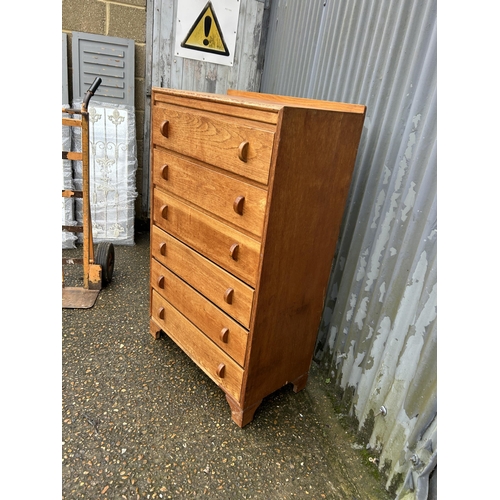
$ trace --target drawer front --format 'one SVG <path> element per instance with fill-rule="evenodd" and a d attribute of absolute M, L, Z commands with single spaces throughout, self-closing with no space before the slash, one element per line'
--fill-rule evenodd
<path fill-rule="evenodd" d="M 240 120 L 227 116 L 198 112 L 184 108 L 165 105 L 158 105 L 153 108 L 152 133 L 153 142 L 158 145 L 253 180 L 266 185 L 268 181 L 274 137 L 274 132 L 257 128 L 258 123 L 253 127 Z"/>
<path fill-rule="evenodd" d="M 158 325 L 201 369 L 226 392 L 239 402 L 243 375 L 243 370 L 239 365 L 220 349 L 169 303 L 157 294 L 153 293 L 152 297 L 153 319 Z M 162 311 L 162 318 L 157 314 Z"/>
<path fill-rule="evenodd" d="M 157 148 L 154 153 L 153 183 L 165 190 L 187 200 L 192 203 L 261 238 L 263 229 L 267 196 L 267 191 L 215 171 Z M 243 198 L 243 202 L 239 201 Z"/>
<path fill-rule="evenodd" d="M 154 190 L 153 219 L 155 224 L 182 241 L 255 288 L 260 252 L 260 243 L 219 221 L 189 206 L 175 198 L 156 189 Z"/>
<path fill-rule="evenodd" d="M 195 325 L 199 329 L 241 366 L 244 366 L 245 356 L 248 338 L 248 332 L 240 325 L 170 271 L 153 259 L 151 263 L 151 285 L 154 289 L 153 295 L 157 292 Z M 160 309 L 152 310 L 152 316 L 162 319 L 164 312 Z"/>
<path fill-rule="evenodd" d="M 153 224 L 151 235 L 151 255 L 172 271 L 241 324 L 247 328 L 249 328 L 254 292 L 252 288 L 162 230 Z"/>

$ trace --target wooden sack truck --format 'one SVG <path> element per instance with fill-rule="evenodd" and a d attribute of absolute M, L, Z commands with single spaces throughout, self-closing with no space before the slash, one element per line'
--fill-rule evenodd
<path fill-rule="evenodd" d="M 101 289 L 111 281 L 114 267 L 114 245 L 109 242 L 102 242 L 98 244 L 94 255 L 89 189 L 90 185 L 89 170 L 89 122 L 88 105 L 91 98 L 95 93 L 102 81 L 98 76 L 89 88 L 84 97 L 80 110 L 67 108 L 63 108 L 62 126 L 81 127 L 81 152 L 73 151 L 62 151 L 62 160 L 82 161 L 82 191 L 66 189 L 62 191 L 62 198 L 81 198 L 83 202 L 83 226 L 61 226 L 64 231 L 79 233 L 83 233 L 83 258 L 63 258 L 62 291 L 62 308 L 89 308 L 93 306 Z M 66 287 L 64 281 L 64 265 L 83 264 L 83 287 Z M 72 117 L 64 117 L 65 113 Z"/>

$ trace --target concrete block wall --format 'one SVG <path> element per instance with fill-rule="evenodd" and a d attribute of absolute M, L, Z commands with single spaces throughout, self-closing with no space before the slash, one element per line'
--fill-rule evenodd
<path fill-rule="evenodd" d="M 146 96 L 145 82 L 146 44 L 146 0 L 121 0 L 117 1 L 105 0 L 62 0 L 62 32 L 68 34 L 68 54 L 70 99 L 72 86 L 71 75 L 72 31 L 131 39 L 135 41 L 135 99 L 136 121 L 137 151 L 138 165 L 136 183 L 138 195 L 135 202 L 135 209 L 136 219 L 144 219 L 148 216 L 142 212 L 143 173 L 144 123 Z"/>

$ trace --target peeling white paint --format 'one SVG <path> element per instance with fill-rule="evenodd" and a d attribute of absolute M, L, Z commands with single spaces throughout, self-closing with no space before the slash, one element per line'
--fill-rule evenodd
<path fill-rule="evenodd" d="M 409 161 L 412 157 L 413 151 L 413 147 L 416 142 L 416 136 L 415 132 L 411 132 L 408 139 L 406 149 L 403 157 L 400 161 L 393 192 L 390 199 L 391 201 L 389 209 L 385 216 L 382 224 L 380 233 L 375 243 L 370 261 L 370 267 L 367 273 L 367 278 L 364 291 L 370 291 L 374 281 L 378 278 L 380 270 L 380 264 L 386 245 L 389 240 L 392 224 L 396 217 L 398 205 L 398 201 L 401 196 L 400 191 L 402 187 L 404 177 L 409 167 Z M 417 115 L 413 120 L 415 128 L 420 118 Z"/>
<path fill-rule="evenodd" d="M 379 275 L 380 265 L 380 260 L 386 245 L 389 240 L 391 225 L 396 217 L 397 199 L 400 195 L 398 193 L 394 193 L 391 198 L 391 204 L 390 209 L 387 213 L 383 222 L 381 231 L 375 243 L 370 261 L 370 268 L 367 274 L 367 278 L 365 287 L 365 291 L 370 291 L 372 285 Z"/>
<path fill-rule="evenodd" d="M 412 282 L 410 286 L 414 284 L 419 284 L 424 281 L 425 275 L 428 265 L 427 256 L 427 252 L 423 251 L 420 256 L 418 263 L 412 276 Z M 421 292 L 421 285 L 418 287 Z"/>
<path fill-rule="evenodd" d="M 330 350 L 330 352 L 332 352 L 334 348 L 334 345 L 338 331 L 337 327 L 333 326 L 332 326 L 329 333 L 328 345 Z"/>
<path fill-rule="evenodd" d="M 398 309 L 392 328 L 388 336 L 387 351 L 390 355 L 382 363 L 380 370 L 383 376 L 378 387 L 382 396 L 386 397 L 386 406 L 401 399 L 401 394 L 397 394 L 394 389 L 396 384 L 404 380 L 407 388 L 412 382 L 416 365 L 410 361 L 418 357 L 423 344 L 423 337 L 414 335 L 406 338 L 409 331 L 411 326 L 415 324 L 416 312 L 423 289 L 425 275 L 428 267 L 426 252 L 423 250 L 413 273 L 411 282 L 406 288 Z M 406 348 L 400 339 L 407 339 Z"/>
<path fill-rule="evenodd" d="M 416 199 L 416 193 L 414 187 L 415 189 L 416 184 L 413 182 L 411 182 L 409 190 L 406 197 L 404 201 L 404 208 L 402 212 L 401 219 L 402 221 L 406 221 L 408 214 L 413 207 Z"/>
<path fill-rule="evenodd" d="M 363 352 L 359 352 L 356 357 L 350 369 L 348 384 L 350 386 L 357 386 L 363 374 L 363 368 L 361 365 L 365 356 Z M 354 349 L 354 345 L 351 345 L 350 352 Z M 344 365 L 343 369 L 346 367 Z"/>
<path fill-rule="evenodd" d="M 398 406 L 391 405 L 391 402 L 387 402 L 388 414 L 384 422 L 379 421 L 375 423 L 375 427 L 372 436 L 377 435 L 381 436 L 385 435 L 382 439 L 384 442 L 380 457 L 380 464 L 388 460 L 395 464 L 393 470 L 389 473 L 386 487 L 387 489 L 390 485 L 398 464 L 401 452 L 405 447 L 409 436 L 413 428 L 418 417 L 410 419 L 407 415 L 405 411 L 401 409 L 395 413 L 390 413 L 390 407 L 395 408 Z M 398 399 L 402 397 L 401 394 L 404 394 L 405 388 L 405 381 L 397 380 L 394 383 L 391 395 Z"/>
<path fill-rule="evenodd" d="M 393 256 L 397 254 L 397 249 L 393 247 L 391 247 L 390 250 L 390 255 Z"/>
<path fill-rule="evenodd" d="M 353 315 L 355 305 L 356 305 L 357 298 L 356 294 L 352 293 L 350 298 L 350 302 L 349 304 L 351 308 L 347 311 L 346 316 L 346 320 L 349 321 L 350 321 Z"/>
<path fill-rule="evenodd" d="M 434 285 L 424 306 L 424 307 L 415 322 L 415 335 L 419 335 L 425 338 L 425 330 L 429 324 L 436 319 L 437 315 L 437 286 L 435 283 Z"/>
<path fill-rule="evenodd" d="M 399 403 L 404 397 L 414 377 L 417 364 L 411 360 L 418 359 L 423 345 L 423 334 L 407 336 L 412 327 L 416 321 L 416 315 L 422 292 L 428 267 L 427 254 L 423 251 L 412 275 L 411 282 L 407 285 L 400 303 L 392 327 L 390 319 L 386 316 L 380 324 L 379 333 L 386 339 L 382 357 L 373 377 L 374 381 L 370 396 L 373 400 L 373 393 L 379 395 L 380 403 L 385 405 L 388 409 L 400 407 Z M 381 428 L 375 428 L 372 438 L 378 435 L 387 446 L 390 441 L 390 436 L 384 434 L 384 429 L 393 429 L 404 422 L 405 436 L 410 424 L 408 417 L 399 414 L 397 422 L 391 417 Z M 427 324 L 427 320 L 431 317 L 432 310 L 424 307 L 425 311 L 423 324 Z M 389 446 L 389 449 L 398 449 L 398 447 Z M 375 358 L 373 347 L 371 354 Z M 361 399 L 361 387 L 358 391 Z M 398 457 L 392 457 L 393 461 Z"/>
<path fill-rule="evenodd" d="M 364 353 L 359 353 L 355 356 L 354 352 L 355 350 L 356 344 L 354 340 L 352 340 L 347 351 L 347 355 L 343 364 L 342 369 L 341 386 L 345 388 L 348 386 L 357 386 L 358 383 L 363 373 L 363 368 L 360 366 L 364 358 Z"/>
<path fill-rule="evenodd" d="M 367 336 L 366 335 L 366 340 L 370 340 L 372 338 L 374 331 L 373 327 L 370 326 L 369 328 L 369 332 Z"/>
<path fill-rule="evenodd" d="M 369 299 L 370 298 L 366 297 L 362 299 L 362 300 L 356 314 L 355 320 L 354 320 L 360 330 L 363 328 L 363 321 L 367 314 L 367 311 Z"/>
<path fill-rule="evenodd" d="M 405 153 L 403 159 L 403 161 L 411 160 L 413 147 L 415 145 L 416 141 L 416 133 L 412 131 L 409 135 L 409 139 Z"/>
<path fill-rule="evenodd" d="M 370 228 L 375 229 L 377 226 L 377 220 L 379 219 L 380 215 L 381 209 L 385 201 L 386 195 L 385 190 L 381 190 L 377 198 L 377 200 L 374 209 L 375 214 Z"/>
<path fill-rule="evenodd" d="M 366 257 L 369 253 L 369 249 L 366 249 L 361 255 L 359 260 L 360 264 L 356 277 L 356 281 L 359 281 L 363 279 L 365 275 L 365 271 L 367 263 L 366 258 Z"/>
<path fill-rule="evenodd" d="M 384 316 L 384 317 L 380 323 L 378 331 L 379 335 L 384 338 L 384 345 L 387 338 L 391 329 L 391 320 L 389 316 Z"/>
<path fill-rule="evenodd" d="M 364 421 L 369 413 L 371 406 L 366 404 L 370 399 L 379 408 L 385 401 L 377 401 L 374 395 L 373 387 L 375 378 L 381 376 L 379 369 L 384 357 L 387 339 L 391 330 L 391 320 L 388 316 L 384 316 L 381 321 L 374 339 L 369 351 L 370 361 L 366 365 L 363 375 L 358 384 L 358 401 L 356 407 L 365 413 L 358 417 L 360 421 L 360 426 L 363 426 Z M 370 338 L 374 330 L 370 327 Z"/>
<path fill-rule="evenodd" d="M 419 260 L 413 273 L 410 284 L 406 288 L 402 299 L 400 303 L 394 323 L 393 331 L 397 332 L 401 335 L 405 335 L 410 325 L 414 323 L 416 310 L 422 290 L 425 276 L 428 266 L 426 251 L 423 251 L 420 256 Z M 415 352 L 411 355 L 414 356 Z"/>
<path fill-rule="evenodd" d="M 360 265 L 355 279 L 359 282 L 361 280 L 362 280 L 365 275 L 365 271 L 366 265 L 367 263 L 365 258 L 361 256 L 360 259 Z"/>
<path fill-rule="evenodd" d="M 386 291 L 386 284 L 384 281 L 379 288 L 380 293 L 379 302 L 381 302 L 382 303 L 384 299 Z"/>
<path fill-rule="evenodd" d="M 383 181 L 383 185 L 387 185 L 391 176 L 392 172 L 385 164 L 384 166 L 384 171 L 383 169 L 384 176 Z"/>

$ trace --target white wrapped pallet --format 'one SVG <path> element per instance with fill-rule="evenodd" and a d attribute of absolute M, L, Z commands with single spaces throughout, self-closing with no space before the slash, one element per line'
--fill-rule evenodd
<path fill-rule="evenodd" d="M 135 181 L 137 166 L 135 124 L 135 116 L 134 107 L 93 101 L 89 104 L 89 140 L 90 200 L 93 236 L 94 242 L 108 241 L 118 245 L 134 245 L 134 203 L 137 195 Z M 75 189 L 82 189 L 82 163 L 75 160 L 73 164 Z M 75 128 L 74 135 L 77 150 L 81 150 L 81 130 Z M 77 200 L 76 216 L 78 221 L 82 221 L 82 211 L 81 200 Z M 74 102 L 73 107 L 77 108 L 81 107 L 81 102 Z"/>

